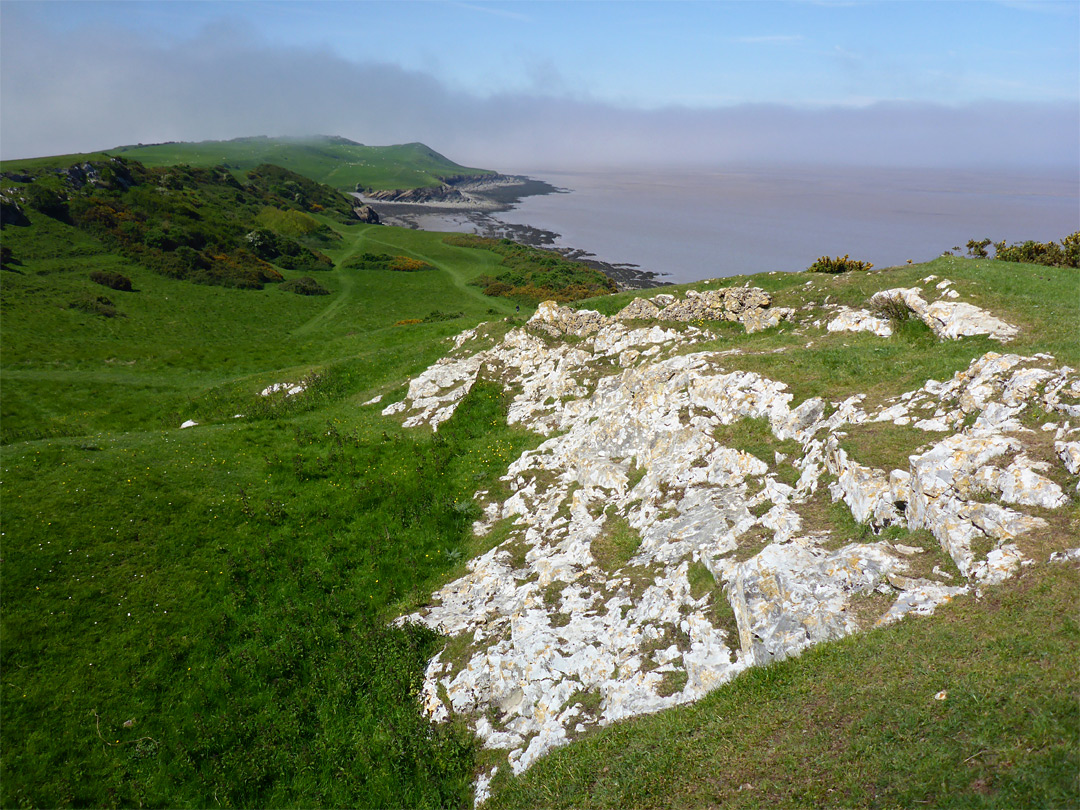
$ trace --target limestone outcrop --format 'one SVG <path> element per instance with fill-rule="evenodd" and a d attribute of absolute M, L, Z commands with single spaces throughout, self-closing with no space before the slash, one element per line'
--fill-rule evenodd
<path fill-rule="evenodd" d="M 895 288 L 877 292 L 870 300 L 893 299 L 901 301 L 931 328 L 938 337 L 953 339 L 963 336 L 985 334 L 999 341 L 1006 342 L 1016 336 L 1017 328 L 995 317 L 977 306 L 964 302 L 938 300 L 928 304 L 918 288 Z M 947 298 L 950 291 L 940 285 L 938 289 L 945 290 Z"/>
<path fill-rule="evenodd" d="M 1080 463 L 1080 375 L 1048 355 L 984 354 L 945 381 L 931 380 L 898 396 L 870 404 L 864 395 L 831 402 L 815 397 L 796 404 L 785 382 L 739 368 L 741 350 L 717 350 L 718 338 L 698 320 L 738 320 L 750 330 L 772 310 L 769 294 L 749 287 L 676 297 L 666 293 L 635 301 L 615 317 L 544 303 L 529 321 L 482 350 L 478 329 L 457 336 L 448 355 L 411 382 L 406 397 L 382 412 L 403 417 L 405 426 L 441 425 L 479 378 L 498 380 L 511 394 L 508 419 L 547 438 L 512 462 L 504 479 L 506 497 L 480 491 L 476 534 L 500 538 L 488 552 L 468 563 L 468 574 L 434 593 L 429 605 L 400 621 L 420 622 L 456 639 L 429 663 L 422 695 L 429 714 L 440 721 L 454 712 L 474 716 L 476 732 L 488 748 L 504 749 L 514 773 L 591 727 L 696 699 L 746 668 L 796 654 L 813 644 L 920 613 L 1010 575 L 1033 558 L 1026 539 L 1046 532 L 1048 514 L 1071 501 Z M 893 470 L 861 463 L 851 432 L 902 427 L 925 439 Z M 843 502 L 870 534 L 860 539 L 821 522 L 827 501 Z M 943 339 L 963 333 L 964 310 L 938 308 Z M 919 547 L 889 540 L 888 529 L 929 531 L 934 540 Z M 897 290 L 916 312 L 932 312 L 918 290 Z M 1028 423 L 1037 411 L 1046 422 L 1036 429 Z M 1004 323 L 983 312 L 981 324 Z M 739 437 L 759 435 L 757 448 Z"/>
<path fill-rule="evenodd" d="M 893 332 L 892 327 L 888 320 L 874 315 L 866 309 L 855 310 L 847 307 L 841 307 L 834 318 L 829 322 L 827 328 L 829 332 L 841 332 L 848 331 L 852 332 L 867 331 L 881 337 L 890 337 Z"/>

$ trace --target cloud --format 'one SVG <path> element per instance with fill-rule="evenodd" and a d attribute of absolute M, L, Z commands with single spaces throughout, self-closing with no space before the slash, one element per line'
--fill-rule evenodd
<path fill-rule="evenodd" d="M 6 159 L 102 149 L 138 142 L 220 139 L 251 135 L 338 134 L 370 145 L 422 141 L 462 163 L 495 168 L 582 168 L 608 166 L 720 165 L 733 162 L 854 164 L 888 166 L 1075 166 L 1080 142 L 1077 105 L 989 103 L 956 107 L 883 101 L 859 108 L 827 107 L 804 109 L 780 105 L 744 105 L 702 109 L 631 109 L 593 101 L 547 85 L 485 98 L 450 89 L 434 75 L 386 64 L 351 62 L 327 50 L 274 49 L 251 39 L 240 29 L 214 28 L 181 45 L 164 45 L 113 30 L 98 30 L 94 41 L 39 31 L 6 8 L 0 44 L 0 155 Z M 536 74 L 543 84 L 547 69 L 541 64 Z"/>

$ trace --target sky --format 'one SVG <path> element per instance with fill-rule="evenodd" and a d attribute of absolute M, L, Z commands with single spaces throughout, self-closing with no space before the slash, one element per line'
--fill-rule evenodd
<path fill-rule="evenodd" d="M 6 159 L 102 149 L 126 144 L 268 135 L 333 134 L 371 145 L 420 141 L 464 164 L 498 169 L 799 163 L 899 166 L 1076 168 L 1080 161 L 1080 2 L 1041 0 L 797 0 L 618 2 L 501 2 L 434 0 L 303 2 L 125 2 L 0 0 L 0 157 Z"/>

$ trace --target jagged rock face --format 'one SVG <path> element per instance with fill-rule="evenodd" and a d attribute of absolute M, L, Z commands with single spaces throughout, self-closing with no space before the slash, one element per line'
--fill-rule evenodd
<path fill-rule="evenodd" d="M 409 189 L 375 190 L 367 192 L 366 196 L 371 200 L 399 203 L 422 204 L 436 202 L 440 203 L 453 202 L 468 202 L 468 198 L 458 190 L 448 185 L 444 184 L 436 187 L 426 187 Z"/>
<path fill-rule="evenodd" d="M 769 312 L 768 296 L 751 288 L 677 298 L 661 293 L 610 318 L 544 303 L 525 327 L 512 330 L 493 348 L 469 353 L 476 329 L 454 338 L 453 352 L 411 382 L 406 398 L 383 412 L 405 415 L 405 426 L 441 425 L 480 376 L 499 380 L 513 393 L 508 418 L 548 438 L 513 462 L 504 479 L 511 494 L 502 501 L 478 492 L 483 514 L 474 531 L 506 538 L 468 565 L 469 574 L 434 593 L 430 606 L 407 617 L 459 639 L 428 666 L 423 695 L 432 718 L 445 719 L 451 711 L 479 715 L 475 730 L 488 747 L 506 749 L 514 772 L 594 725 L 694 700 L 747 667 L 790 656 L 816 643 L 918 613 L 1009 575 L 1026 561 L 1015 539 L 1046 523 L 1023 508 L 1059 509 L 1069 498 L 1030 449 L 1032 432 L 1017 419 L 1033 404 L 1054 417 L 1054 457 L 1074 476 L 1080 469 L 1080 442 L 1068 420 L 1080 417 L 1080 377 L 1048 356 L 985 355 L 945 382 L 933 381 L 868 410 L 859 395 L 834 404 L 811 398 L 794 407 L 785 383 L 737 368 L 739 352 L 693 351 L 693 346 L 716 337 L 698 326 L 629 328 L 623 321 L 709 316 L 752 324 Z M 828 493 L 876 532 L 889 525 L 929 529 L 956 568 L 912 575 L 924 550 L 884 541 L 858 542 L 805 526 L 801 513 L 829 474 Z M 903 469 L 876 469 L 857 462 L 843 447 L 844 430 L 878 421 L 912 426 L 926 433 L 926 442 Z M 766 460 L 726 445 L 720 437 L 749 418 L 759 421 L 786 450 Z"/>

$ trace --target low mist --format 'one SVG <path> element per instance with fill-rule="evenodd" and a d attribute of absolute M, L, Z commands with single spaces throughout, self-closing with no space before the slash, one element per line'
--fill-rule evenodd
<path fill-rule="evenodd" d="M 269 48 L 228 27 L 209 29 L 182 47 L 139 40 L 116 29 L 102 28 L 87 36 L 47 34 L 7 8 L 2 33 L 0 156 L 9 159 L 103 149 L 128 144 L 270 135 L 335 134 L 373 145 L 420 141 L 466 165 L 495 168 L 522 167 L 581 169 L 627 166 L 723 165 L 737 162 L 942 167 L 1038 167 L 1077 170 L 1080 112 L 1075 105 L 989 103 L 955 107 L 921 103 L 881 102 L 864 107 L 799 108 L 780 105 L 743 105 L 710 109 L 627 109 L 587 99 L 554 76 L 550 94 L 541 86 L 528 93 L 481 98 L 451 90 L 436 76 L 389 65 L 346 60 L 327 51 Z"/>

